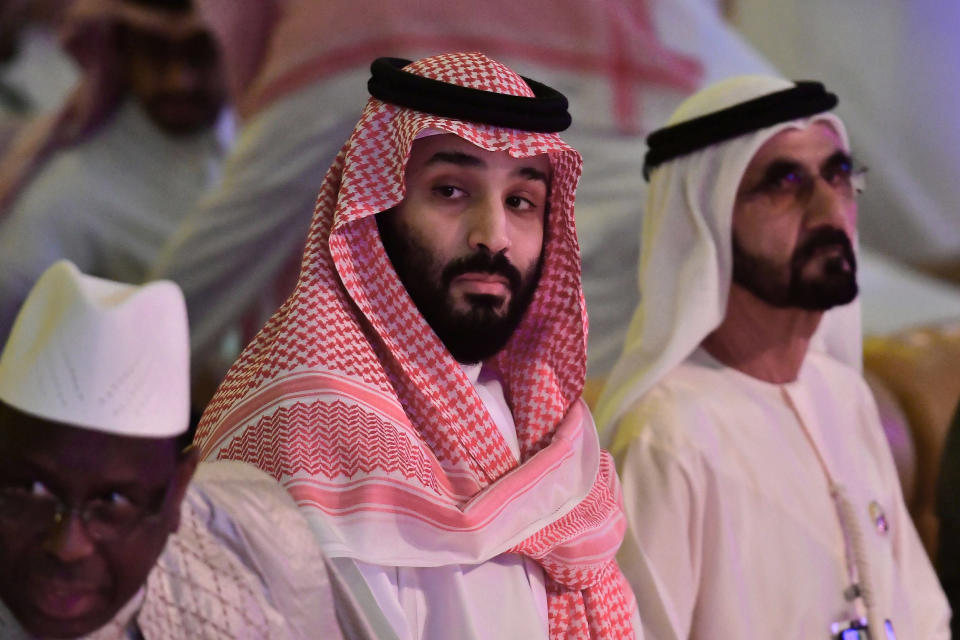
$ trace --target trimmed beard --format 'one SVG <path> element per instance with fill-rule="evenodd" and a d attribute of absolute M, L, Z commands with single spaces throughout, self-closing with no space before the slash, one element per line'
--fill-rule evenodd
<path fill-rule="evenodd" d="M 797 308 L 813 311 L 823 311 L 853 301 L 859 293 L 856 278 L 856 259 L 849 237 L 842 230 L 831 227 L 822 227 L 813 231 L 794 251 L 789 264 L 789 279 L 784 285 L 780 268 L 765 258 L 746 252 L 733 234 L 733 281 L 766 303 L 779 308 Z M 805 267 L 821 248 L 840 247 L 841 253 L 826 259 L 819 274 L 813 278 L 805 278 L 803 272 Z"/>
<path fill-rule="evenodd" d="M 454 358 L 464 364 L 481 362 L 495 355 L 505 347 L 531 302 L 539 280 L 543 256 L 525 273 L 521 273 L 502 252 L 495 254 L 484 248 L 470 255 L 442 264 L 407 229 L 398 229 L 389 210 L 376 216 L 377 225 L 384 248 L 400 280 L 421 314 Z M 501 275 L 509 281 L 510 301 L 505 303 L 499 295 L 469 294 L 464 297 L 470 308 L 467 312 L 456 310 L 450 294 L 450 286 L 455 277 L 470 272 L 481 272 Z"/>

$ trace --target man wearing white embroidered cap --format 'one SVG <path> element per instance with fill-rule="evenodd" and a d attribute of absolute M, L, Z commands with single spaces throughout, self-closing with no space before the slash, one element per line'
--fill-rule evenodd
<path fill-rule="evenodd" d="M 654 638 L 873 638 L 949 638 L 949 609 L 907 513 L 874 402 L 860 374 L 860 336 L 855 249 L 858 179 L 842 122 L 829 112 L 838 101 L 819 84 L 745 75 L 721 82 L 694 95 L 678 108 L 668 126 L 650 136 L 645 168 L 650 184 L 639 275 L 642 300 L 632 322 L 625 349 L 598 404 L 597 421 L 619 462 L 630 529 L 618 557 L 637 594 L 646 632 Z"/>
<path fill-rule="evenodd" d="M 136 287 L 82 275 L 73 264 L 62 260 L 46 270 L 24 304 L 0 359 L 0 637 L 5 638 L 285 638 L 340 637 L 324 560 L 292 501 L 273 479 L 246 465 L 226 463 L 203 464 L 191 483 L 198 460 L 188 432 L 188 346 L 186 313 L 182 295 L 174 284 L 162 281 Z M 284 555 L 273 550 L 281 541 Z"/>

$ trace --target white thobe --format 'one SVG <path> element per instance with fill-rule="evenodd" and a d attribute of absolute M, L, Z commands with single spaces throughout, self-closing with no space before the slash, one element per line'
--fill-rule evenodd
<path fill-rule="evenodd" d="M 629 529 L 619 556 L 620 566 L 634 587 L 647 637 L 659 639 L 828 638 L 831 622 L 847 622 L 861 614 L 843 595 L 850 583 L 845 540 L 824 467 L 849 496 L 860 532 L 878 616 L 891 620 L 899 640 L 949 638 L 949 608 L 903 502 L 897 475 L 871 395 L 859 374 L 820 353 L 809 353 L 795 382 L 779 385 L 766 383 L 718 363 L 701 349 L 670 373 L 620 421 L 620 430 L 639 427 L 620 462 Z"/>
<path fill-rule="evenodd" d="M 111 121 L 86 142 L 53 155 L 13 203 L 0 222 L 0 335 L 5 336 L 19 307 L 40 274 L 56 260 L 63 258 L 73 261 L 84 273 L 123 282 L 139 283 L 183 216 L 218 176 L 225 143 L 214 129 L 187 138 L 171 137 L 158 130 L 134 102 L 123 105 Z"/>
<path fill-rule="evenodd" d="M 456 638 L 460 640 L 530 640 L 548 637 L 547 603 L 543 569 L 535 562 L 519 554 L 504 554 L 478 565 L 451 565 L 436 567 L 399 567 L 379 566 L 360 562 L 356 563 L 384 613 L 401 640 Z M 498 379 L 481 373 L 481 365 L 468 365 L 464 369 L 518 462 L 520 455 L 515 425 Z"/>
<path fill-rule="evenodd" d="M 327 563 L 304 517 L 284 489 L 271 477 L 252 466 L 237 462 L 201 463 L 182 504 L 180 529 L 170 537 L 143 589 L 104 628 L 84 637 L 88 640 L 117 640 L 140 637 L 146 640 L 185 638 L 200 640 L 301 640 L 379 637 L 362 631 L 383 618 L 375 609 L 358 610 L 345 591 L 337 570 Z M 26 640 L 30 637 L 0 602 L 0 636 L 5 640 Z M 356 622 L 353 633 L 341 634 L 337 613 Z M 367 626 L 367 617 L 375 621 Z"/>
<path fill-rule="evenodd" d="M 239 338 L 244 329 L 259 329 L 293 289 L 318 190 L 326 171 L 351 132 L 362 107 L 368 69 L 359 72 L 341 75 L 287 95 L 244 124 L 233 149 L 223 167 L 223 180 L 188 213 L 153 267 L 151 277 L 171 279 L 182 287 L 191 320 L 192 361 L 196 371 L 219 381 L 244 345 Z M 282 273 L 288 274 L 286 286 L 276 285 Z"/>

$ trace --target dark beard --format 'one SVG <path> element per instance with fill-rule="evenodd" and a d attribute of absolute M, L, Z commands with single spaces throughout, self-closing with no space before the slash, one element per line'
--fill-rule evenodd
<path fill-rule="evenodd" d="M 421 314 L 454 358 L 460 363 L 475 363 L 488 359 L 503 349 L 519 324 L 533 297 L 540 276 L 541 260 L 524 275 L 501 253 L 494 254 L 484 248 L 474 254 L 454 260 L 444 265 L 435 260 L 428 250 L 410 234 L 397 229 L 389 210 L 375 216 L 382 242 L 398 276 Z M 490 295 L 467 295 L 471 310 L 464 312 L 455 310 L 448 290 L 454 278 L 467 272 L 482 272 L 501 275 L 509 281 L 510 298 L 505 310 L 502 297 Z"/>
<path fill-rule="evenodd" d="M 795 249 L 790 261 L 789 282 L 783 283 L 777 267 L 764 258 L 745 252 L 734 234 L 732 246 L 733 254 L 733 281 L 770 305 L 782 308 L 797 308 L 814 311 L 825 311 L 835 306 L 847 304 L 856 298 L 858 291 L 856 279 L 856 260 L 850 240 L 845 232 L 831 227 L 823 227 L 812 232 L 801 245 Z M 804 277 L 803 270 L 809 260 L 813 258 L 818 250 L 826 247 L 840 247 L 842 254 L 828 259 L 818 277 L 810 279 Z M 849 269 L 844 268 L 848 263 Z"/>

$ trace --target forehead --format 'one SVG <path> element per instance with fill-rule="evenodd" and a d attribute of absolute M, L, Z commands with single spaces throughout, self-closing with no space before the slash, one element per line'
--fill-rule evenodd
<path fill-rule="evenodd" d="M 184 11 L 171 11 L 135 6 L 124 6 L 120 15 L 120 22 L 136 37 L 152 38 L 178 42 L 209 35 L 208 29 L 198 14 L 192 10 Z"/>
<path fill-rule="evenodd" d="M 827 121 L 816 121 L 803 128 L 789 128 L 779 132 L 766 141 L 754 155 L 746 169 L 745 174 L 761 170 L 772 162 L 783 160 L 815 166 L 838 151 L 845 151 L 841 137 Z"/>
<path fill-rule="evenodd" d="M 58 478 L 79 484 L 105 482 L 152 485 L 167 478 L 176 462 L 176 443 L 171 438 L 140 438 L 103 433 L 50 421 L 25 414 L 5 406 L 0 408 L 0 465 L 6 466 L 24 464 L 41 469 Z"/>
<path fill-rule="evenodd" d="M 461 154 L 478 160 L 483 164 L 472 167 L 478 169 L 496 169 L 514 171 L 529 167 L 549 175 L 550 161 L 548 154 L 542 154 L 521 158 L 512 157 L 508 151 L 489 151 L 477 146 L 453 133 L 431 135 L 414 141 L 407 166 L 407 174 L 415 173 L 423 170 L 432 164 L 431 160 L 438 154 L 450 153 Z"/>

